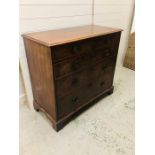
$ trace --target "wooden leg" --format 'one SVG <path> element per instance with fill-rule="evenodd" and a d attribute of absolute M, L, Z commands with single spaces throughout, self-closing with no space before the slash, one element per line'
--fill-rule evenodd
<path fill-rule="evenodd" d="M 107 94 L 110 95 L 113 93 L 114 87 L 112 87 L 111 90 L 108 91 Z"/>
<path fill-rule="evenodd" d="M 38 113 L 40 109 L 39 108 L 38 104 L 36 104 L 35 99 L 33 102 L 34 108 Z"/>
<path fill-rule="evenodd" d="M 86 106 L 82 108 L 74 113 L 70 116 L 58 121 L 53 118 L 43 109 L 45 108 L 43 108 L 38 104 L 37 103 L 36 101 L 35 103 L 35 99 L 33 103 L 34 104 L 34 108 L 37 112 L 39 111 L 44 112 L 48 119 L 51 121 L 52 125 L 56 132 L 58 132 L 60 130 L 69 122 L 74 118 L 80 114 L 82 112 L 95 103 L 101 99 L 108 94 L 109 95 L 113 93 L 114 87 L 112 86 L 111 88 L 102 94 L 92 101 L 87 104 L 87 106 L 85 105 Z"/>
<path fill-rule="evenodd" d="M 64 126 L 64 124 L 60 123 L 56 124 L 53 124 L 53 127 L 55 130 L 57 132 L 63 128 Z"/>

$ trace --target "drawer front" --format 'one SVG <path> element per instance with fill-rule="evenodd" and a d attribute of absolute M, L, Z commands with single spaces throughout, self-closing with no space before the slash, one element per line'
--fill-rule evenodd
<path fill-rule="evenodd" d="M 113 82 L 113 81 L 115 66 L 111 66 L 107 68 L 104 69 L 105 66 L 104 65 L 102 66 L 101 67 L 102 72 L 100 73 L 98 73 L 98 75 L 94 81 L 95 84 L 93 85 L 92 92 L 92 93 L 95 97 L 96 95 L 101 93 L 112 86 Z"/>
<path fill-rule="evenodd" d="M 90 101 L 92 95 L 91 94 L 91 90 L 89 89 L 84 89 L 84 88 L 80 91 L 72 92 L 71 94 L 60 99 L 58 103 L 58 118 L 60 119 L 69 114 L 75 111 L 76 109 Z"/>
<path fill-rule="evenodd" d="M 101 49 L 109 47 L 118 46 L 119 45 L 120 37 L 121 34 L 119 33 L 112 33 L 114 34 L 109 34 L 104 36 L 98 37 L 94 39 L 94 49 L 98 50 Z"/>
<path fill-rule="evenodd" d="M 80 56 L 81 54 L 85 54 L 93 50 L 97 49 L 101 49 L 109 47 L 112 47 L 114 45 L 119 45 L 120 35 L 120 33 L 112 33 L 114 34 L 109 34 L 104 36 L 96 37 L 79 41 L 62 45 L 60 45 L 52 47 L 52 52 L 54 63 L 59 62 L 72 57 L 76 56 Z"/>
<path fill-rule="evenodd" d="M 100 60 L 107 57 L 116 57 L 117 55 L 119 45 L 120 33 L 116 33 L 112 34 L 100 37 L 90 39 L 87 41 L 82 41 L 85 43 L 81 43 L 81 47 L 83 47 L 79 49 L 79 53 L 86 53 L 84 54 L 73 57 L 71 57 L 62 61 L 58 62 L 54 64 L 55 77 L 56 79 L 60 78 L 64 76 L 68 76 L 68 75 L 83 69 L 86 68 L 94 63 L 95 63 Z M 66 51 L 69 51 L 66 47 L 66 50 L 64 44 L 64 50 L 61 56 L 63 57 L 65 54 L 68 55 L 68 52 Z M 82 45 L 87 45 L 89 46 L 84 46 Z M 74 44 L 76 44 L 75 42 Z M 71 46 L 70 44 L 69 46 Z M 71 51 L 73 50 L 69 50 Z M 55 51 L 54 53 L 56 53 Z M 79 44 L 80 46 L 80 43 Z"/>
<path fill-rule="evenodd" d="M 91 85 L 92 81 L 95 80 L 105 73 L 105 69 L 109 67 L 110 66 L 114 66 L 115 64 L 116 59 L 113 57 L 114 58 L 105 59 L 92 66 L 88 66 L 90 67 L 86 69 L 74 74 L 72 74 L 68 76 L 61 79 L 55 81 L 56 87 L 56 93 L 58 97 L 60 97 L 65 96 L 78 89 L 81 88 L 85 87 L 87 85 Z"/>
<path fill-rule="evenodd" d="M 94 50 L 94 55 L 93 60 L 96 61 L 97 61 L 101 59 L 106 58 L 116 57 L 117 56 L 118 46 L 114 45 L 116 46 L 109 47 L 105 47 L 101 49 L 98 49 Z"/>
<path fill-rule="evenodd" d="M 104 70 L 101 72 L 97 72 L 94 67 L 92 73 L 90 71 L 89 79 L 90 79 L 87 84 L 83 85 L 82 87 L 70 92 L 70 94 L 60 98 L 59 97 L 57 101 L 58 105 L 58 115 L 59 119 L 69 114 L 78 108 L 89 102 L 92 99 L 96 97 L 96 96 L 112 86 L 114 71 L 114 66 L 111 66 L 105 69 L 100 63 L 100 70 Z M 94 75 L 91 75 L 92 74 Z"/>
<path fill-rule="evenodd" d="M 56 88 L 56 93 L 58 97 L 59 98 L 60 98 L 64 96 L 68 95 L 72 92 L 80 88 L 82 88 L 88 83 L 90 79 L 89 78 L 89 74 L 90 74 L 88 70 L 83 70 L 85 71 L 78 72 L 80 73 L 72 74 L 71 75 L 56 81 L 55 82 L 57 90 Z"/>
<path fill-rule="evenodd" d="M 57 79 L 67 75 L 71 73 L 77 72 L 78 71 L 88 66 L 89 64 L 90 66 L 90 61 L 89 61 L 91 58 L 91 54 L 89 55 L 85 55 L 81 57 L 72 59 L 68 59 L 62 62 L 58 63 L 54 65 L 55 77 Z"/>
<path fill-rule="evenodd" d="M 52 51 L 53 57 L 55 63 L 61 61 L 65 60 L 63 59 L 68 59 L 68 58 L 76 56 L 80 56 L 80 55 L 91 51 L 92 49 L 92 39 L 88 39 L 86 40 L 78 41 L 76 42 L 63 45 L 52 47 Z"/>
<path fill-rule="evenodd" d="M 87 68 L 91 65 L 93 65 L 99 61 L 103 59 L 105 59 L 109 58 L 114 57 L 114 59 L 116 58 L 117 54 L 115 47 L 111 48 L 107 48 L 95 50 L 91 52 L 87 55 L 85 55 L 81 57 L 72 59 L 68 59 L 65 61 L 58 63 L 54 65 L 55 77 L 57 79 L 58 79 L 64 76 L 68 76 L 68 75 L 81 70 Z"/>

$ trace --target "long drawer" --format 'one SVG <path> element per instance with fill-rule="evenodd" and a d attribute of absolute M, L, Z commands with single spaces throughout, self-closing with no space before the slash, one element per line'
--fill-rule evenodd
<path fill-rule="evenodd" d="M 95 49 L 101 49 L 107 47 L 109 47 L 118 46 L 120 37 L 120 33 L 112 33 L 114 34 L 110 34 L 98 37 L 93 40 L 94 48 Z"/>
<path fill-rule="evenodd" d="M 61 93 L 62 97 L 59 96 L 57 99 L 58 102 L 57 103 L 59 111 L 58 112 L 58 117 L 61 118 L 67 115 L 72 112 L 79 107 L 83 105 L 100 93 L 109 88 L 112 86 L 114 71 L 114 66 L 105 67 L 104 63 L 100 63 L 95 67 L 91 68 L 91 72 L 89 71 L 87 71 L 91 73 L 87 75 L 88 76 L 83 78 L 88 81 L 86 81 L 85 83 L 83 79 L 84 84 L 83 84 L 79 82 L 79 85 L 73 87 L 73 86 L 68 85 L 68 89 L 66 83 L 66 88 L 64 87 L 60 88 L 59 90 Z M 66 95 L 63 96 L 63 93 L 67 92 L 69 87 L 70 87 L 69 91 L 70 91 L 68 95 L 64 96 Z M 63 81 L 62 83 L 59 83 L 59 86 L 63 85 Z M 64 92 L 63 89 L 64 88 Z M 58 90 L 58 87 L 57 88 Z"/>

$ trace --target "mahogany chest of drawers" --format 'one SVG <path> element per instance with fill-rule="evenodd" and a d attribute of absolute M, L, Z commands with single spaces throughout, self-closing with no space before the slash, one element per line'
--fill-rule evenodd
<path fill-rule="evenodd" d="M 55 130 L 58 131 L 69 121 L 75 116 L 88 107 L 103 97 L 107 94 L 111 94 L 113 91 L 113 80 L 120 38 L 121 33 L 121 29 L 112 28 L 92 25 L 87 25 L 89 26 L 85 26 L 63 29 L 32 33 L 23 35 L 26 52 L 30 74 L 34 100 L 34 108 L 38 111 L 43 111 L 46 115 L 51 121 Z"/>

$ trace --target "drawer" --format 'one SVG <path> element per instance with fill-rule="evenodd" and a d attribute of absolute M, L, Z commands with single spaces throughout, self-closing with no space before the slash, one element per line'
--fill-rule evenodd
<path fill-rule="evenodd" d="M 89 89 L 83 88 L 85 89 L 74 91 L 76 92 L 71 92 L 71 94 L 62 98 L 58 101 L 58 117 L 59 119 L 62 118 L 67 115 L 75 111 L 76 109 L 85 104 L 93 97 L 91 94 L 91 89 Z"/>
<path fill-rule="evenodd" d="M 86 55 L 84 55 L 78 58 L 74 58 L 68 59 L 64 61 L 58 63 L 54 65 L 55 77 L 56 79 L 60 78 L 64 76 L 66 76 L 75 72 L 79 71 L 92 65 L 103 59 L 109 58 L 112 57 L 116 57 L 117 53 L 117 52 L 114 47 L 113 49 L 110 48 L 103 48 L 105 49 L 101 49 L 95 50 Z"/>
<path fill-rule="evenodd" d="M 56 80 L 58 78 L 74 72 L 76 72 L 82 69 L 88 67 L 86 66 L 90 65 L 90 62 L 92 58 L 92 55 L 90 54 L 77 58 L 74 58 L 68 59 L 64 61 L 58 63 L 54 65 L 55 76 Z"/>
<path fill-rule="evenodd" d="M 72 74 L 68 76 L 61 79 L 55 81 L 56 87 L 56 93 L 59 99 L 60 98 L 64 96 L 68 95 L 72 92 L 78 89 L 81 89 L 91 81 L 90 75 L 90 71 L 87 69 L 84 70 L 74 74 Z"/>
<path fill-rule="evenodd" d="M 78 89 L 82 89 L 86 86 L 90 86 L 94 83 L 91 82 L 95 80 L 98 78 L 99 78 L 105 74 L 106 74 L 105 70 L 110 66 L 114 66 L 115 62 L 115 59 L 113 58 L 105 59 L 92 66 L 89 66 L 89 68 L 83 70 L 77 73 L 73 74 L 72 74 L 61 79 L 55 81 L 56 87 L 56 93 L 59 98 L 60 98 L 69 94 L 74 91 Z"/>
<path fill-rule="evenodd" d="M 116 57 L 117 56 L 117 52 L 118 46 L 114 46 L 112 47 L 105 47 L 101 49 L 95 49 L 94 52 L 95 53 L 93 58 L 95 62 L 96 61 L 104 58 L 111 57 Z"/>
<path fill-rule="evenodd" d="M 115 45 L 117 45 L 118 47 L 120 38 L 120 33 L 112 33 L 114 34 L 109 34 L 104 36 L 98 37 L 93 40 L 94 48 L 95 49 L 101 49 L 114 46 Z"/>
<path fill-rule="evenodd" d="M 51 48 L 53 49 L 51 49 L 54 61 L 54 62 L 58 62 L 71 57 L 78 56 L 84 53 L 86 53 L 92 51 L 92 39 L 87 39 L 85 40 L 79 41 L 63 45 L 55 46 Z"/>
<path fill-rule="evenodd" d="M 101 93 L 112 86 L 114 73 L 115 67 L 116 66 L 112 66 L 108 67 L 104 69 L 103 70 L 102 72 L 97 75 L 99 76 L 95 78 L 97 79 L 94 79 L 94 85 L 92 89 L 92 92 L 94 96 L 95 96 Z"/>
<path fill-rule="evenodd" d="M 70 94 L 67 95 L 58 99 L 58 117 L 61 118 L 69 114 L 78 108 L 89 102 L 90 100 L 94 98 L 101 93 L 112 86 L 113 77 L 112 76 L 114 72 L 114 66 L 111 66 L 104 70 L 104 74 L 99 72 L 98 71 L 98 75 L 93 76 L 96 78 L 92 79 L 93 78 L 90 74 L 90 79 L 92 80 L 89 80 L 88 84 L 85 85 L 81 88 L 74 90 L 76 91 L 71 91 Z"/>

